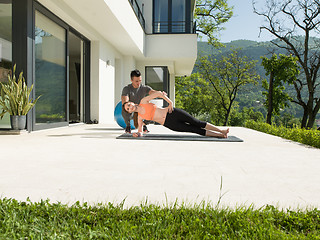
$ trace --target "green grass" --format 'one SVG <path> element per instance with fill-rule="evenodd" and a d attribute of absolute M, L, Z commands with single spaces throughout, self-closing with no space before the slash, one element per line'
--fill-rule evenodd
<path fill-rule="evenodd" d="M 69 206 L 59 203 L 51 203 L 47 200 L 35 203 L 29 201 L 23 202 L 5 198 L 0 200 L 0 239 L 320 239 L 320 211 L 316 209 L 290 211 L 292 210 L 279 210 L 271 205 L 258 209 L 250 207 L 241 207 L 233 209 L 213 207 L 204 203 L 192 206 L 187 206 L 174 204 L 170 206 L 144 205 L 126 208 L 122 205 L 100 204 L 94 206 L 79 203 Z"/>
<path fill-rule="evenodd" d="M 314 147 L 319 148 L 320 148 L 320 131 L 318 130 L 312 129 L 308 130 L 299 128 L 288 128 L 281 126 L 270 125 L 266 123 L 256 122 L 250 120 L 246 122 L 245 127 L 277 136 L 297 142 Z"/>

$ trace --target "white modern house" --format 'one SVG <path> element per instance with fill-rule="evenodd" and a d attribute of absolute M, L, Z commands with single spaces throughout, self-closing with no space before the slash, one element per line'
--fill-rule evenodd
<path fill-rule="evenodd" d="M 27 124 L 28 131 L 63 126 L 79 122 L 89 122 L 95 119 L 102 123 L 114 123 L 114 107 L 120 100 L 122 88 L 130 82 L 130 72 L 134 69 L 139 69 L 142 73 L 144 83 L 150 85 L 155 89 L 167 91 L 170 98 L 174 100 L 174 86 L 175 76 L 189 75 L 192 71 L 197 55 L 197 36 L 194 32 L 193 15 L 196 0 L 37 0 L 0 0 L 0 81 L 5 81 L 7 72 L 12 69 L 12 65 L 16 63 L 18 72 L 23 71 L 29 86 L 33 83 L 35 87 L 34 96 L 42 95 L 35 108 L 28 115 Z M 0 127 L 9 125 L 7 117 L 0 121 Z"/>

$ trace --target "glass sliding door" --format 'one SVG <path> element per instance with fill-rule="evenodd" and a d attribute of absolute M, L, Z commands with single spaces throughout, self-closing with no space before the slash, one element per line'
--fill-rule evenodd
<path fill-rule="evenodd" d="M 35 86 L 36 96 L 42 95 L 35 106 L 35 129 L 48 128 L 48 124 L 55 126 L 62 126 L 68 124 L 67 107 L 67 83 L 66 40 L 66 29 L 57 24 L 38 11 L 35 11 Z"/>
<path fill-rule="evenodd" d="M 153 33 L 191 33 L 191 24 L 193 12 L 191 10 L 191 0 L 153 0 Z"/>
<path fill-rule="evenodd" d="M 84 63 L 83 65 L 84 60 L 83 55 L 84 42 L 75 34 L 69 31 L 69 123 L 76 123 L 83 122 L 83 111 L 84 103 L 83 105 L 84 86 L 83 82 L 84 78 Z"/>
<path fill-rule="evenodd" d="M 171 29 L 172 33 L 182 33 L 186 32 L 186 11 L 186 7 L 185 0 L 175 0 L 173 1 L 172 2 L 171 21 L 172 24 Z"/>
<path fill-rule="evenodd" d="M 73 29 L 70 29 L 68 33 L 68 48 L 69 70 L 68 74 L 69 78 L 69 93 L 68 97 L 69 111 L 69 123 L 90 122 L 90 100 L 89 102 L 90 96 L 90 44 L 89 40 Z"/>
<path fill-rule="evenodd" d="M 0 82 L 7 82 L 7 76 L 10 72 L 11 74 L 12 64 L 12 0 L 0 0 Z M 11 128 L 10 122 L 10 118 L 9 114 L 5 114 L 4 118 L 0 120 L 0 128 Z M 0 106 L 0 112 L 3 110 Z"/>
<path fill-rule="evenodd" d="M 169 22 L 168 18 L 169 16 L 168 12 L 169 6 L 168 0 L 154 0 L 153 21 L 153 32 L 156 33 L 168 33 L 169 31 Z"/>

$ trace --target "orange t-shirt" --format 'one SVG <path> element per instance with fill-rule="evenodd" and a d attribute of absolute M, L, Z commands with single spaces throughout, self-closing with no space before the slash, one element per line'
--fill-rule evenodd
<path fill-rule="evenodd" d="M 139 104 L 139 106 L 143 107 L 145 109 L 145 113 L 143 114 L 138 113 L 138 114 L 142 119 L 147 120 L 153 120 L 153 119 L 155 112 L 156 108 L 157 108 L 155 104 L 151 103 L 146 103 L 148 104 Z"/>

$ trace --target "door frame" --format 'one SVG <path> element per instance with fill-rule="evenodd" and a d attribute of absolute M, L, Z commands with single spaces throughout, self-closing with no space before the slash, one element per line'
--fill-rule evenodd
<path fill-rule="evenodd" d="M 82 118 L 84 123 L 89 123 L 90 121 L 90 61 L 90 55 L 91 57 L 90 51 L 91 45 L 89 40 L 76 30 L 74 28 L 70 27 L 69 26 L 67 34 L 69 35 L 69 32 L 80 38 L 83 42 L 82 48 L 83 52 L 83 63 L 81 67 L 82 72 L 83 76 L 83 92 L 81 96 L 79 97 L 83 99 L 83 108 L 82 110 L 83 114 Z M 67 54 L 68 62 L 69 63 L 69 45 Z M 68 94 L 69 92 L 69 88 L 70 84 L 68 82 Z M 69 95 L 68 98 L 67 104 L 69 105 Z M 68 112 L 68 123 L 69 121 L 69 110 Z M 68 69 L 68 77 L 69 75 L 69 68 Z"/>

